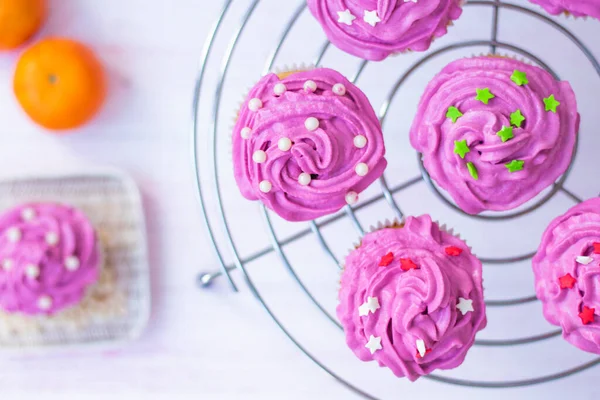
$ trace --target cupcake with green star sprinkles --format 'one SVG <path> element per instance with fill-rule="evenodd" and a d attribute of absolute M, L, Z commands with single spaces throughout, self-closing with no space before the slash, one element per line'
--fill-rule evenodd
<path fill-rule="evenodd" d="M 580 121 L 574 92 L 568 82 L 558 81 L 545 70 L 510 58 L 484 56 L 458 60 L 447 65 L 428 85 L 421 99 L 410 133 L 411 144 L 422 156 L 423 165 L 433 180 L 448 193 L 462 210 L 472 215 L 487 211 L 507 211 L 524 204 L 552 184 L 567 170 L 573 155 Z"/>

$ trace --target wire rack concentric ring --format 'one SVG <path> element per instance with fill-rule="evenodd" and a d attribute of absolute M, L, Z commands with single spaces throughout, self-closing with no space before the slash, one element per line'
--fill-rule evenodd
<path fill-rule="evenodd" d="M 379 181 L 380 193 L 354 206 L 346 206 L 343 212 L 317 221 L 309 222 L 307 227 L 286 238 L 279 238 L 270 215 L 265 207 L 261 207 L 271 245 L 258 250 L 246 257 L 241 257 L 223 206 L 219 168 L 214 158 L 209 171 L 201 170 L 199 161 L 198 148 L 203 138 L 208 139 L 209 147 L 214 156 L 219 151 L 216 138 L 224 83 L 230 71 L 232 57 L 247 25 L 261 0 L 255 0 L 250 2 L 231 38 L 224 54 L 214 93 L 207 93 L 204 87 L 208 61 L 213 54 L 216 39 L 225 18 L 231 10 L 234 0 L 226 0 L 205 44 L 195 88 L 193 106 L 192 157 L 198 199 L 203 219 L 221 270 L 199 274 L 198 283 L 203 289 L 209 287 L 217 277 L 225 277 L 234 292 L 238 289 L 231 272 L 239 270 L 248 287 L 276 324 L 298 348 L 320 367 L 352 391 L 369 399 L 378 399 L 341 377 L 307 349 L 278 318 L 269 306 L 254 283 L 246 266 L 251 262 L 259 260 L 267 255 L 275 254 L 282 264 L 312 303 L 335 325 L 342 328 L 337 319 L 323 307 L 303 282 L 286 254 L 285 247 L 312 234 L 326 255 L 337 268 L 342 268 L 342 263 L 334 254 L 323 235 L 322 228 L 348 217 L 359 236 L 366 232 L 355 213 L 365 207 L 380 203 L 388 205 L 394 217 L 401 219 L 405 216 L 394 196 L 423 181 L 438 199 L 456 211 L 465 214 L 438 189 L 422 165 L 421 156 L 417 154 L 421 174 L 397 185 L 389 185 L 384 176 Z M 391 107 L 392 101 L 408 78 L 426 62 L 449 51 L 463 48 L 487 46 L 494 55 L 500 49 L 508 50 L 528 59 L 549 71 L 555 78 L 559 79 L 557 73 L 539 57 L 518 46 L 498 40 L 500 10 L 505 9 L 525 14 L 550 26 L 564 35 L 577 46 L 600 78 L 600 65 L 589 49 L 572 33 L 553 19 L 525 7 L 498 0 L 467 0 L 464 7 L 487 7 L 492 9 L 491 36 L 489 40 L 473 40 L 451 44 L 426 53 L 395 81 L 380 108 L 379 117 L 383 125 Z M 482 381 L 458 379 L 434 374 L 425 378 L 432 380 L 460 386 L 484 388 L 510 388 L 535 385 L 570 376 L 600 364 L 600 357 L 554 373 L 528 379 L 508 381 Z M 571 166 L 549 191 L 524 208 L 510 213 L 492 214 L 487 213 L 468 217 L 483 220 L 509 220 L 520 217 L 535 211 L 560 192 L 575 202 L 582 202 L 581 198 L 566 188 L 564 184 L 570 172 Z M 294 11 L 285 25 L 277 44 L 267 58 L 263 71 L 267 73 L 271 71 L 290 32 L 307 7 L 302 1 Z M 477 340 L 475 346 L 508 347 L 540 342 L 561 335 L 561 330 L 553 330 L 536 335 L 506 340 Z M 216 195 L 217 229 L 225 233 L 225 249 L 218 242 L 214 219 L 209 218 L 205 195 L 209 190 Z M 486 266 L 500 266 L 529 260 L 535 252 L 530 252 L 521 255 L 502 258 L 481 258 Z M 486 300 L 487 307 L 504 307 L 521 305 L 537 301 L 535 295 L 510 299 Z M 202 96 L 213 96 L 208 127 L 199 124 L 199 110 Z M 321 47 L 313 64 L 319 66 L 331 44 L 326 40 Z M 369 63 L 362 60 L 350 80 L 357 81 Z M 225 251 L 234 262 L 229 264 L 225 261 Z M 207 188 L 206 179 L 211 182 Z"/>

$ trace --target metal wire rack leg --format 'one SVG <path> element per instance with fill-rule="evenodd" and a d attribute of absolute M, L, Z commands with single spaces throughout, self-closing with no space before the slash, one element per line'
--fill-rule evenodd
<path fill-rule="evenodd" d="M 202 214 L 220 265 L 220 271 L 201 274 L 199 278 L 199 286 L 208 287 L 215 278 L 225 274 L 234 292 L 237 288 L 229 272 L 235 269 L 240 271 L 251 291 L 278 326 L 303 353 L 329 374 L 351 390 L 368 399 L 376 398 L 346 381 L 321 362 L 296 340 L 271 310 L 252 281 L 244 264 L 275 252 L 294 280 L 326 318 L 340 328 L 340 323 L 324 309 L 299 278 L 285 254 L 284 247 L 312 233 L 323 250 L 339 269 L 341 266 L 321 233 L 320 229 L 345 217 L 350 218 L 358 234 L 363 234 L 364 230 L 354 212 L 382 200 L 386 201 L 396 216 L 401 218 L 403 214 L 393 195 L 424 181 L 437 197 L 459 212 L 465 214 L 440 193 L 423 167 L 419 155 L 418 159 L 422 175 L 390 188 L 383 176 L 380 180 L 381 194 L 365 201 L 355 207 L 345 206 L 344 212 L 325 219 L 319 223 L 312 221 L 307 228 L 284 240 L 278 238 L 266 207 L 262 209 L 271 241 L 271 246 L 260 250 L 244 259 L 240 258 L 237 248 L 232 238 L 230 228 L 223 208 L 216 157 L 217 151 L 217 123 L 222 90 L 237 43 L 260 1 L 254 0 L 247 9 L 225 53 L 215 95 L 211 123 L 208 130 L 213 152 L 213 178 L 221 224 L 227 235 L 227 243 L 234 260 L 233 265 L 226 265 L 222 251 L 215 239 L 213 226 L 208 217 L 202 189 L 198 155 L 198 113 L 205 71 L 216 37 L 233 1 L 226 0 L 219 18 L 213 27 L 205 45 L 195 89 L 194 99 L 192 143 L 196 187 Z M 570 32 L 552 19 L 526 8 L 498 0 L 467 0 L 466 6 L 493 7 L 491 40 L 481 40 L 458 43 L 428 53 L 417 62 L 396 82 L 380 110 L 380 119 L 383 124 L 394 97 L 408 77 L 426 62 L 438 55 L 456 49 L 473 46 L 489 46 L 492 53 L 496 53 L 499 47 L 524 55 L 546 69 L 558 79 L 556 73 L 540 59 L 522 48 L 498 41 L 498 32 L 500 9 L 507 9 L 527 14 L 555 28 L 578 46 L 600 77 L 600 65 L 588 49 Z M 466 380 L 430 375 L 426 379 L 462 386 L 485 388 L 504 388 L 534 385 L 566 377 L 600 364 L 600 357 L 583 364 L 554 374 L 524 380 L 491 382 Z M 527 209 L 506 215 L 482 215 L 469 217 L 494 221 L 516 218 L 526 214 L 540 207 L 560 190 L 575 202 L 581 202 L 580 198 L 568 190 L 563 185 L 570 171 L 570 167 L 547 194 Z M 480 340 L 475 343 L 480 346 L 516 346 L 540 341 L 561 335 L 560 329 L 534 336 L 509 340 Z M 271 70 L 283 45 L 293 26 L 307 7 L 303 1 L 295 10 L 282 33 L 279 42 L 268 58 L 265 67 L 265 73 Z M 512 306 L 536 301 L 535 295 L 523 298 L 503 300 L 486 300 L 486 304 L 491 307 Z M 533 256 L 533 252 L 519 256 L 501 259 L 482 259 L 486 265 L 502 265 L 527 260 Z M 324 42 L 314 65 L 319 64 L 330 46 L 330 42 Z M 357 81 L 369 62 L 363 60 L 352 80 Z"/>

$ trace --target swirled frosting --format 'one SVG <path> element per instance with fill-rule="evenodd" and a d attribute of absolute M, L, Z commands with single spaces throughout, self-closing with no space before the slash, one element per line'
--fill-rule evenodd
<path fill-rule="evenodd" d="M 347 343 L 354 353 L 363 361 L 375 360 L 382 366 L 388 367 L 399 377 L 406 377 L 412 381 L 437 369 L 449 369 L 457 367 L 463 362 L 467 352 L 474 342 L 475 334 L 486 326 L 486 319 L 482 285 L 482 265 L 462 240 L 444 231 L 427 216 L 407 218 L 403 228 L 389 228 L 376 231 L 365 235 L 360 246 L 348 256 L 342 277 L 337 314 L 345 331 Z"/>
<path fill-rule="evenodd" d="M 449 24 L 461 15 L 462 0 L 423 0 L 417 1 L 389 0 L 308 0 L 308 8 L 323 27 L 328 38 L 337 47 L 353 55 L 369 60 L 380 61 L 392 54 L 408 50 L 417 51 L 424 51 L 428 49 L 433 39 L 445 35 Z"/>
<path fill-rule="evenodd" d="M 380 123 L 366 96 L 354 85 L 336 71 L 324 68 L 287 75 L 281 79 L 275 74 L 267 74 L 251 90 L 241 109 L 233 131 L 232 150 L 235 178 L 243 196 L 251 200 L 260 200 L 269 208 L 288 221 L 300 221 L 309 220 L 338 211 L 344 204 L 356 202 L 358 194 L 382 174 L 387 164 L 384 155 L 385 151 Z"/>
<path fill-rule="evenodd" d="M 568 342 L 585 351 L 600 354 L 600 197 L 586 201 L 572 208 L 565 214 L 555 219 L 545 231 L 537 253 L 533 259 L 536 294 L 543 304 L 544 316 L 549 322 L 562 328 L 564 337 Z"/>
<path fill-rule="evenodd" d="M 78 303 L 84 295 L 87 287 L 97 281 L 99 273 L 100 255 L 95 231 L 90 222 L 82 212 L 74 208 L 52 203 L 37 203 L 18 206 L 0 215 L 0 307 L 7 312 L 17 312 L 30 315 L 43 314 L 51 314 Z"/>
<path fill-rule="evenodd" d="M 432 178 L 450 194 L 460 208 L 469 213 L 476 214 L 485 210 L 503 211 L 515 208 L 529 200 L 554 182 L 568 168 L 573 152 L 579 125 L 579 115 L 574 94 L 568 82 L 557 82 L 547 71 L 509 58 L 488 56 L 457 60 L 446 66 L 428 85 L 419 105 L 410 133 L 410 139 L 414 148 L 421 153 L 424 166 Z"/>
<path fill-rule="evenodd" d="M 597 19 L 600 19 L 600 0 L 530 0 L 530 2 L 542 6 L 545 10 L 551 14 L 556 15 L 567 12 L 577 17 L 586 16 L 590 16 Z"/>

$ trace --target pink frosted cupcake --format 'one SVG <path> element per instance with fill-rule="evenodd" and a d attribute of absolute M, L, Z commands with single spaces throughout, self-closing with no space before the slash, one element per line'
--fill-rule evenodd
<path fill-rule="evenodd" d="M 463 59 L 450 63 L 429 83 L 419 105 L 410 133 L 411 144 L 422 156 L 424 167 L 439 186 L 446 190 L 461 209 L 468 213 L 476 214 L 486 210 L 501 211 L 514 209 L 531 199 L 554 182 L 567 170 L 573 155 L 579 124 L 575 95 L 568 82 L 559 82 L 543 69 L 509 58 L 488 56 Z"/>
<path fill-rule="evenodd" d="M 549 13 L 555 15 L 564 14 L 568 14 L 579 17 L 589 16 L 600 20 L 600 0 L 529 0 L 530 2 L 541 6 Z"/>
<path fill-rule="evenodd" d="M 358 57 L 375 61 L 383 60 L 391 54 L 407 51 L 424 51 L 428 49 L 433 39 L 445 35 L 449 24 L 461 15 L 463 0 L 378 0 L 308 0 L 309 9 L 322 26 L 329 40 L 340 49 Z"/>
<path fill-rule="evenodd" d="M 269 208 L 288 221 L 302 221 L 314 219 L 337 211 L 347 204 L 355 204 L 359 193 L 382 175 L 387 163 L 384 157 L 385 150 L 380 123 L 366 96 L 354 85 L 339 73 L 330 69 L 321 68 L 308 71 L 266 75 L 252 88 L 239 113 L 232 135 L 232 153 L 235 179 L 243 196 L 250 200 L 260 200 Z"/>
<path fill-rule="evenodd" d="M 83 213 L 73 208 L 51 203 L 36 203 L 23 205 L 9 210 L 0 216 L 0 309 L 7 313 L 18 313 L 32 316 L 42 314 L 51 315 L 78 304 L 83 298 L 89 286 L 97 282 L 99 275 L 101 260 L 101 255 L 95 231 L 91 224 Z"/>
<path fill-rule="evenodd" d="M 364 236 L 361 244 L 347 257 L 339 294 L 340 303 L 336 311 L 345 331 L 347 343 L 360 360 L 367 361 L 376 360 L 380 365 L 390 368 L 395 375 L 408 378 L 413 381 L 438 369 L 450 369 L 458 367 L 464 360 L 467 352 L 474 342 L 476 333 L 486 326 L 485 304 L 483 298 L 481 263 L 462 240 L 443 230 L 427 216 L 409 217 L 404 224 L 378 230 Z"/>
<path fill-rule="evenodd" d="M 562 328 L 564 337 L 568 342 L 585 351 L 600 354 L 600 198 L 594 198 L 577 205 L 551 223 L 543 235 L 541 244 L 533 260 L 533 268 L 535 276 L 536 296 L 542 301 L 544 316 L 549 322 Z"/>

